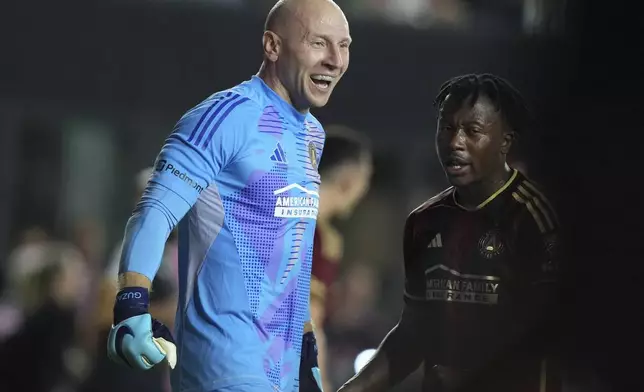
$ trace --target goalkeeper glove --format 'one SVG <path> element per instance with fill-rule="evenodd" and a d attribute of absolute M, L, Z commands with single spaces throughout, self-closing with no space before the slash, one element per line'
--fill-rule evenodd
<path fill-rule="evenodd" d="M 300 392 L 323 392 L 321 376 L 317 358 L 317 345 L 314 333 L 312 332 L 306 332 L 303 337 L 300 370 Z"/>
<path fill-rule="evenodd" d="M 136 369 L 147 370 L 166 359 L 172 369 L 176 364 L 176 346 L 173 338 L 168 328 L 157 320 L 152 318 L 148 311 L 149 303 L 149 294 L 147 289 L 140 287 L 132 287 L 121 290 L 117 295 L 114 310 L 114 324 L 109 332 L 108 341 L 108 357 L 113 361 Z"/>

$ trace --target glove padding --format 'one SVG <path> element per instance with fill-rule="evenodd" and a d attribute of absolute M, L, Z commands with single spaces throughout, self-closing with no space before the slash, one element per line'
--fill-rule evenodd
<path fill-rule="evenodd" d="M 115 321 L 109 333 L 107 350 L 109 358 L 115 362 L 137 369 L 147 370 L 153 367 L 165 359 L 171 368 L 175 367 L 177 359 L 175 342 L 168 328 L 150 315 L 147 311 L 148 307 L 148 293 L 146 289 L 140 288 L 123 289 L 118 295 L 114 309 Z"/>
<path fill-rule="evenodd" d="M 313 332 L 308 332 L 303 335 L 302 350 L 300 368 L 300 392 L 323 392 L 322 381 L 317 359 L 317 343 Z"/>

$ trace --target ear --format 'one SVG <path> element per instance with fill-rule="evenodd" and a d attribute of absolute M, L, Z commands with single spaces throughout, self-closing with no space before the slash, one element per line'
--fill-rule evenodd
<path fill-rule="evenodd" d="M 263 48 L 265 57 L 270 61 L 273 62 L 277 61 L 281 50 L 282 43 L 280 37 L 272 31 L 265 31 L 263 37 Z"/>
<path fill-rule="evenodd" d="M 501 150 L 506 156 L 509 152 L 515 137 L 515 133 L 512 131 L 507 131 L 503 133 L 503 138 L 501 146 Z"/>

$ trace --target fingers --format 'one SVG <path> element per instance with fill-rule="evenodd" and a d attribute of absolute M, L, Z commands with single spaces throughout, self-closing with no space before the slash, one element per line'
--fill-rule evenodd
<path fill-rule="evenodd" d="M 149 314 L 144 314 L 126 320 L 112 328 L 108 340 L 108 356 L 114 361 L 136 369 L 147 370 L 164 360 L 168 351 L 171 351 L 176 364 L 176 348 L 165 348 L 154 341 L 151 328 L 152 324 L 151 318 Z"/>
<path fill-rule="evenodd" d="M 176 351 L 176 347 L 173 342 L 169 342 L 163 338 L 153 338 L 153 340 L 158 349 L 164 353 L 169 366 L 173 369 L 176 365 L 177 359 Z"/>

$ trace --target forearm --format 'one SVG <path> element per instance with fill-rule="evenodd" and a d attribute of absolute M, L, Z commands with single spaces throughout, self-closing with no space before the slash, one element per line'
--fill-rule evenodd
<path fill-rule="evenodd" d="M 422 361 L 422 342 L 415 340 L 413 331 L 403 325 L 399 324 L 386 336 L 372 359 L 363 369 L 340 388 L 341 392 L 374 392 L 385 391 L 402 381 L 418 367 Z"/>
<path fill-rule="evenodd" d="M 119 290 L 128 287 L 141 287 L 145 288 L 149 290 L 151 289 L 151 283 L 150 279 L 146 277 L 146 276 L 136 272 L 126 272 L 119 274 Z"/>
<path fill-rule="evenodd" d="M 182 197 L 160 184 L 151 183 L 146 190 L 138 205 L 126 226 L 119 268 L 119 287 L 143 287 L 149 289 L 161 264 L 168 236 L 177 224 L 179 219 L 186 214 L 191 206 Z"/>
<path fill-rule="evenodd" d="M 176 220 L 163 204 L 157 201 L 147 202 L 142 200 L 137 209 L 127 222 L 119 268 L 119 288 L 135 286 L 149 288 L 161 264 L 166 241 L 175 224 Z"/>

